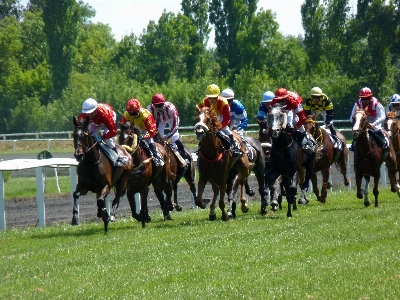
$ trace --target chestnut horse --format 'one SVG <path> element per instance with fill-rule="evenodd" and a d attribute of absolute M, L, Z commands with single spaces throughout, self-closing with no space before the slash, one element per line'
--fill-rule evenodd
<path fill-rule="evenodd" d="M 170 164 L 170 168 L 171 176 L 173 180 L 173 203 L 168 203 L 171 205 L 170 210 L 174 208 L 178 211 L 182 211 L 182 207 L 178 204 L 177 189 L 178 184 L 183 177 L 188 184 L 193 196 L 193 199 L 196 199 L 195 173 L 195 163 L 188 148 L 184 146 L 186 157 L 187 155 L 187 164 L 183 167 L 174 153 L 173 145 L 166 140 L 160 136 L 158 131 L 154 139 L 155 141 L 165 146 L 165 148 L 169 157 Z M 177 151 L 177 149 L 174 150 Z"/>
<path fill-rule="evenodd" d="M 317 153 L 314 162 L 311 180 L 313 187 L 313 191 L 319 201 L 326 204 L 327 190 L 330 184 L 329 182 L 330 170 L 331 165 L 335 163 L 340 169 L 341 174 L 343 175 L 344 185 L 347 186 L 351 183 L 347 175 L 347 170 L 348 150 L 346 146 L 346 140 L 342 133 L 336 130 L 336 135 L 340 140 L 341 144 L 340 149 L 335 149 L 331 134 L 324 129 L 320 127 L 316 121 L 317 115 L 311 115 L 307 117 L 305 125 L 304 125 L 307 132 L 311 134 L 317 142 Z M 322 180 L 321 195 L 320 195 L 318 187 L 317 172 L 321 172 L 322 176 Z"/>
<path fill-rule="evenodd" d="M 387 131 L 394 149 L 396 155 L 397 167 L 397 171 L 400 172 L 400 122 L 397 118 L 397 113 L 395 112 L 387 112 L 386 117 L 386 119 L 384 123 L 384 127 L 386 131 Z M 400 176 L 400 173 L 397 174 Z"/>
<path fill-rule="evenodd" d="M 383 162 L 382 151 L 383 150 L 372 136 L 372 129 L 367 129 L 372 126 L 367 121 L 367 113 L 362 109 L 357 109 L 353 116 L 353 125 L 352 129 L 355 143 L 354 160 L 354 166 L 357 190 L 357 198 L 362 199 L 364 194 L 364 204 L 366 207 L 370 205 L 370 201 L 368 197 L 368 186 L 371 175 L 374 179 L 374 184 L 373 193 L 375 197 L 375 207 L 378 207 L 378 197 L 379 193 L 378 186 L 381 174 L 380 173 L 380 168 Z M 386 161 L 391 188 L 391 192 L 396 192 L 400 197 L 400 187 L 397 183 L 396 173 L 397 165 L 396 156 L 392 145 L 390 142 L 390 151 L 385 161 Z M 365 186 L 363 190 L 361 188 L 362 177 L 365 179 Z M 384 132 L 386 136 L 388 134 Z"/>
<path fill-rule="evenodd" d="M 123 167 L 113 167 L 113 163 L 108 158 L 101 148 L 98 142 L 94 141 L 88 129 L 89 119 L 79 121 L 73 116 L 73 123 L 75 127 L 73 134 L 75 151 L 74 156 L 79 163 L 77 168 L 78 180 L 76 190 L 73 194 L 74 199 L 72 225 L 78 225 L 78 200 L 81 195 L 86 195 L 89 191 L 97 194 L 96 195 L 98 210 L 97 217 L 102 218 L 104 223 L 104 228 L 107 233 L 109 221 L 115 221 L 116 210 L 118 207 L 120 198 L 124 195 L 133 165 L 130 154 L 125 150 L 117 145 L 117 149 L 119 154 L 128 158 Z M 110 216 L 107 211 L 105 201 L 112 187 L 115 187 L 115 197 L 112 203 L 112 211 Z"/>
<path fill-rule="evenodd" d="M 271 189 L 277 178 L 282 175 L 283 184 L 286 192 L 286 197 L 288 204 L 287 217 L 292 217 L 291 208 L 297 209 L 296 201 L 297 187 L 302 169 L 304 167 L 306 172 L 304 181 L 302 184 L 302 194 L 299 203 L 309 203 L 305 197 L 305 193 L 308 189 L 309 181 L 311 177 L 313 161 L 314 157 L 307 155 L 301 148 L 299 144 L 291 134 L 287 132 L 286 128 L 287 116 L 281 107 L 275 105 L 271 110 L 267 118 L 269 127 L 271 132 L 272 143 L 271 152 L 271 166 L 265 176 L 266 185 Z M 261 202 L 261 213 L 266 215 L 266 208 L 268 204 L 265 202 Z M 276 207 L 278 203 L 271 202 L 272 211 L 276 211 Z"/>
<path fill-rule="evenodd" d="M 244 184 L 250 172 L 248 159 L 247 155 L 232 155 L 231 150 L 226 150 L 221 139 L 217 135 L 221 125 L 216 114 L 207 107 L 200 108 L 196 106 L 198 113 L 196 120 L 197 122 L 194 127 L 197 139 L 200 140 L 201 147 L 198 156 L 198 170 L 199 174 L 198 185 L 198 193 L 196 199 L 196 205 L 202 209 L 206 208 L 207 202 L 202 199 L 203 193 L 207 182 L 211 182 L 213 193 L 213 198 L 210 207 L 209 220 L 216 220 L 216 215 L 215 210 L 216 200 L 219 193 L 219 207 L 222 212 L 222 220 L 228 220 L 228 214 L 225 210 L 225 205 L 224 196 L 227 189 L 227 180 L 232 167 L 240 174 L 240 185 Z M 232 133 L 240 146 L 244 154 L 246 150 L 237 133 Z M 246 200 L 241 199 L 241 210 L 246 213 L 248 210 Z M 236 175 L 234 172 L 231 181 Z"/>
<path fill-rule="evenodd" d="M 160 203 L 161 208 L 163 212 L 164 220 L 171 220 L 169 209 L 168 200 L 170 201 L 172 194 L 172 179 L 170 175 L 170 166 L 169 157 L 165 149 L 162 145 L 155 143 L 157 150 L 163 158 L 166 163 L 162 166 L 155 166 L 152 162 L 151 158 L 144 149 L 142 143 L 147 143 L 143 140 L 140 140 L 141 132 L 140 128 L 136 126 L 132 126 L 128 123 L 121 126 L 119 138 L 119 143 L 131 154 L 133 161 L 133 168 L 128 181 L 127 192 L 127 196 L 131 209 L 132 217 L 142 223 L 142 228 L 145 228 L 145 223 L 150 222 L 151 218 L 149 215 L 147 201 L 148 201 L 149 185 L 152 184 L 156 195 Z M 138 192 L 140 195 L 140 214 L 136 213 L 136 203 L 134 197 Z M 165 200 L 163 192 L 165 192 L 167 200 Z"/>

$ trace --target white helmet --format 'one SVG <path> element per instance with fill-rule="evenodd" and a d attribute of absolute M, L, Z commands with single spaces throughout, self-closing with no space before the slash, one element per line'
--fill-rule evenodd
<path fill-rule="evenodd" d="M 234 93 L 232 89 L 228 88 L 226 89 L 224 89 L 221 94 L 221 96 L 227 99 L 231 99 L 234 98 Z"/>
<path fill-rule="evenodd" d="M 392 104 L 393 102 L 398 103 L 400 102 L 400 95 L 398 94 L 394 94 L 391 99 Z"/>
<path fill-rule="evenodd" d="M 83 103 L 82 108 L 82 113 L 90 113 L 94 111 L 98 106 L 98 105 L 97 101 L 91 98 L 87 98 Z"/>

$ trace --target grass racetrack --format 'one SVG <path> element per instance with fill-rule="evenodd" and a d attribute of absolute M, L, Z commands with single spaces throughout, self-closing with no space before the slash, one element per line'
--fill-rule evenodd
<path fill-rule="evenodd" d="M 217 221 L 208 221 L 208 210 L 198 210 L 187 209 L 173 215 L 173 221 L 163 222 L 160 210 L 155 212 L 144 230 L 137 221 L 127 217 L 118 219 L 104 235 L 102 222 L 86 223 L 74 227 L 65 223 L 44 228 L 15 228 L 0 232 L 0 299 L 400 299 L 400 201 L 396 194 L 390 193 L 388 188 L 381 188 L 379 208 L 369 207 L 365 208 L 362 200 L 355 199 L 355 189 L 342 188 L 328 194 L 327 204 L 321 204 L 310 194 L 312 200 L 307 206 L 300 206 L 291 219 L 286 219 L 286 201 L 283 210 L 265 217 L 259 214 L 260 204 L 251 200 L 249 213 L 244 214 L 239 211 L 237 219 L 224 222 L 220 219 L 221 213 L 217 209 Z"/>

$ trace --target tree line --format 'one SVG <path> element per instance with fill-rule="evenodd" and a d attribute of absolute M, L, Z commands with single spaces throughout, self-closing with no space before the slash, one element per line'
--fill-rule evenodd
<path fill-rule="evenodd" d="M 400 87 L 399 72 L 400 0 L 357 0 L 357 7 L 351 7 L 348 0 L 305 0 L 301 7 L 304 36 L 285 36 L 281 33 L 273 11 L 267 8 L 258 8 L 258 0 L 181 0 L 181 11 L 176 14 L 164 10 L 158 21 L 151 21 L 139 36 L 130 33 L 117 42 L 108 25 L 91 22 L 96 11 L 83 1 L 67 0 L 30 0 L 25 7 L 17 0 L 0 0 L 0 128 L 3 133 L 71 130 L 72 117 L 78 115 L 83 101 L 90 97 L 113 106 L 119 118 L 124 113 L 126 100 L 137 97 L 145 107 L 150 103 L 153 94 L 161 93 L 178 108 L 182 126 L 194 125 L 195 105 L 201 101 L 209 84 L 216 83 L 222 89 L 229 87 L 233 89 L 236 97 L 245 105 L 251 124 L 255 118 L 262 94 L 268 90 L 275 91 L 280 86 L 296 92 L 306 99 L 312 87 L 319 85 L 334 103 L 335 119 L 347 119 L 362 87 L 369 86 L 382 104 L 387 105 L 392 94 L 397 93 Z M 214 48 L 207 48 L 212 26 L 215 32 Z"/>

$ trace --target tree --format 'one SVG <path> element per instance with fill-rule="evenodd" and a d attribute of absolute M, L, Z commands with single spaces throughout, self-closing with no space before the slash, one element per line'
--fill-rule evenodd
<path fill-rule="evenodd" d="M 211 30 L 208 19 L 208 0 L 182 0 L 181 6 L 184 15 L 190 18 L 191 22 L 195 25 L 196 29 L 196 33 L 190 37 L 189 44 L 191 48 L 191 53 L 187 57 L 187 72 L 189 81 L 191 81 L 196 75 L 205 76 L 205 67 L 204 69 L 205 60 L 206 48 L 209 37 Z"/>
<path fill-rule="evenodd" d="M 8 16 L 12 16 L 19 20 L 22 18 L 23 12 L 23 7 L 19 4 L 21 0 L 0 0 L 0 20 L 1 20 Z"/>
<path fill-rule="evenodd" d="M 75 0 L 65 0 L 61 1 L 53 0 L 43 0 L 43 11 L 44 31 L 46 35 L 49 47 L 49 62 L 51 66 L 52 80 L 55 98 L 58 98 L 61 94 L 63 90 L 68 84 L 72 68 L 72 63 L 75 53 L 75 48 L 79 32 L 80 25 L 82 20 L 80 7 Z"/>
<path fill-rule="evenodd" d="M 217 47 L 218 61 L 221 67 L 221 74 L 226 75 L 229 70 L 235 70 L 240 63 L 240 50 L 237 41 L 237 37 L 238 33 L 248 27 L 252 19 L 257 8 L 257 0 L 211 0 L 209 11 L 210 22 L 214 25 L 215 31 L 215 43 Z"/>

